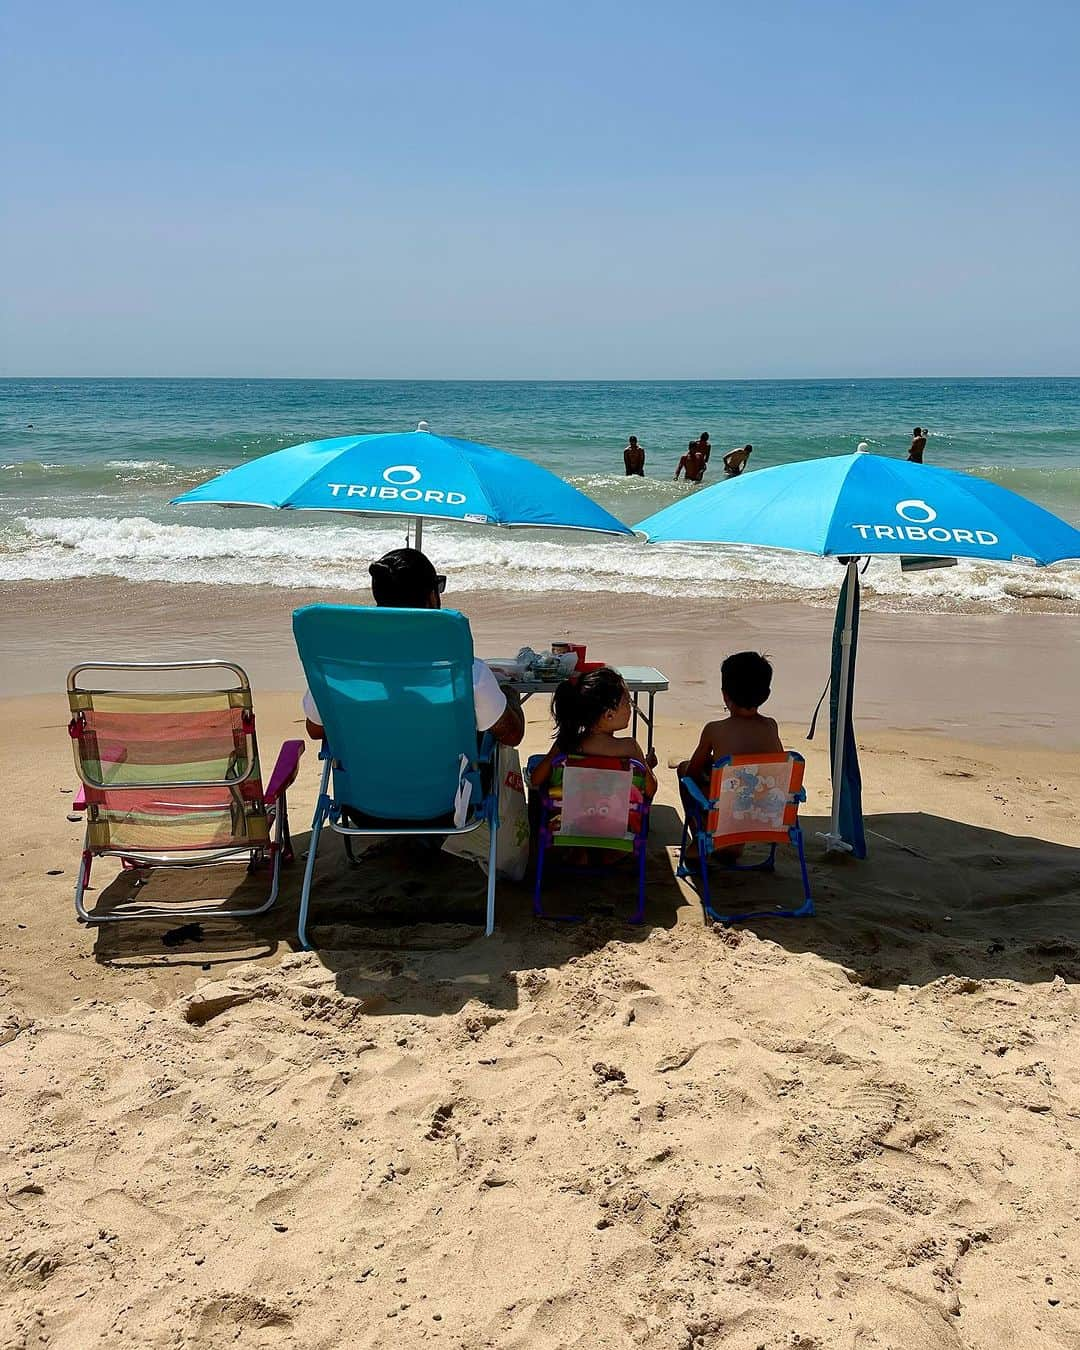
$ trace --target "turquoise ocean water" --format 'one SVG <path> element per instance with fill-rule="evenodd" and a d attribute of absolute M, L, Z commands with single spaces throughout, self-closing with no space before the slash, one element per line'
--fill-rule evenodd
<path fill-rule="evenodd" d="M 630 525 L 693 489 L 671 479 L 686 441 L 707 429 L 718 452 L 752 441 L 755 468 L 821 455 L 849 453 L 864 439 L 875 452 L 904 455 L 914 424 L 930 427 L 927 461 L 979 474 L 1019 491 L 1080 526 L 1080 380 L 914 380 L 571 383 L 0 379 L 0 580 L 67 580 L 98 575 L 140 580 L 363 588 L 369 557 L 404 540 L 402 526 L 382 521 L 243 510 L 169 507 L 168 498 L 229 466 L 295 442 L 351 433 L 412 429 L 422 417 L 437 431 L 483 441 L 533 458 L 577 484 Z M 837 565 L 827 560 L 736 550 L 682 551 L 582 536 L 430 525 L 425 544 L 442 569 L 452 572 L 455 589 L 641 592 L 664 596 L 829 596 L 834 592 Z M 1045 570 L 969 565 L 902 578 L 893 562 L 871 565 L 867 589 L 877 603 L 905 607 L 1080 610 L 1080 565 Z M 621 449 L 632 432 L 648 450 L 646 481 L 622 476 Z"/>

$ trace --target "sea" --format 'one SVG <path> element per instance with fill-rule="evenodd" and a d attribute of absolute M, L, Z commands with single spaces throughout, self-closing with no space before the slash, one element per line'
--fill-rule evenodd
<path fill-rule="evenodd" d="M 1080 526 L 1080 379 L 931 379 L 672 382 L 452 382 L 340 380 L 0 379 L 0 582 L 37 582 L 109 577 L 138 581 L 365 590 L 368 560 L 405 541 L 404 523 L 371 518 L 170 505 L 170 498 L 236 464 L 298 442 L 343 435 L 414 429 L 421 418 L 435 431 L 479 441 L 534 459 L 572 482 L 630 525 L 696 489 L 672 478 L 687 441 L 707 430 L 716 451 L 709 477 L 716 480 L 720 453 L 752 442 L 751 470 L 807 458 L 851 453 L 861 441 L 876 453 L 904 457 L 913 425 L 929 427 L 926 462 L 980 475 L 1029 497 Z M 663 598 L 832 600 L 839 576 L 835 560 L 738 548 L 681 548 L 583 535 L 429 523 L 424 546 L 457 591 L 641 593 Z M 973 563 L 904 575 L 894 560 L 872 561 L 863 581 L 868 602 L 886 608 L 1080 611 L 1080 564 L 1047 568 Z M 645 479 L 624 477 L 621 452 L 629 434 L 635 434 L 647 452 Z"/>

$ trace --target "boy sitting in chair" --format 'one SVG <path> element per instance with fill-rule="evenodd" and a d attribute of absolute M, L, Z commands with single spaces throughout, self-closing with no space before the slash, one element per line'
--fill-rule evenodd
<path fill-rule="evenodd" d="M 727 718 L 707 723 L 702 730 L 697 747 L 690 759 L 679 764 L 680 793 L 685 807 L 688 801 L 682 785 L 683 778 L 690 778 L 707 794 L 709 789 L 713 763 L 727 756 L 766 754 L 782 754 L 784 750 L 775 721 L 760 714 L 759 709 L 771 694 L 772 666 L 762 654 L 748 651 L 730 655 L 721 665 L 721 685 L 723 700 L 729 714 Z M 733 860 L 742 851 L 740 846 L 729 855 Z"/>

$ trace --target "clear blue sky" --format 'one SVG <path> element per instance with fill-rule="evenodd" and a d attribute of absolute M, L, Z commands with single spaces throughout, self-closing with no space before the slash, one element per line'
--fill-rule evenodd
<path fill-rule="evenodd" d="M 599 378 L 1080 373 L 1080 4 L 840 0 L 728 3 L 337 3 L 137 3 L 7 0 L 0 37 L 3 143 L 1 374 Z"/>

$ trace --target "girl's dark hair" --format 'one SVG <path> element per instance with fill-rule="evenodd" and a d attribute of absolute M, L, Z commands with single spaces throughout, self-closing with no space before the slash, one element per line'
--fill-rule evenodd
<path fill-rule="evenodd" d="M 616 670 L 606 666 L 578 676 L 573 676 L 559 684 L 553 696 L 552 708 L 557 730 L 555 742 L 559 751 L 565 754 L 572 754 L 578 751 L 584 738 L 592 731 L 603 714 L 618 708 L 626 688 L 623 678 Z"/>

